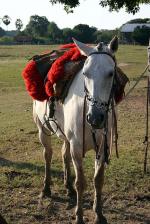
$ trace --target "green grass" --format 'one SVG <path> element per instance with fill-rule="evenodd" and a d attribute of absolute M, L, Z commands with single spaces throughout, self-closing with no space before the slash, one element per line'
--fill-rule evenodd
<path fill-rule="evenodd" d="M 44 166 L 42 154 L 42 147 L 39 143 L 37 129 L 32 119 L 32 101 L 25 90 L 24 84 L 21 73 L 29 58 L 36 54 L 49 50 L 56 49 L 57 46 L 0 46 L 0 190 L 0 213 L 4 215 L 9 224 L 25 224 L 30 223 L 34 224 L 57 223 L 72 223 L 74 219 L 74 207 L 66 211 L 67 201 L 65 194 L 65 189 L 63 185 L 63 177 L 61 157 L 61 140 L 53 137 L 54 156 L 52 163 L 52 173 L 53 181 L 52 190 L 55 198 L 50 201 L 46 200 L 40 209 L 38 205 L 38 195 L 42 187 L 44 174 Z M 106 172 L 105 184 L 103 189 L 104 209 L 106 215 L 110 223 L 115 224 L 148 224 L 150 221 L 149 209 L 150 210 L 149 200 L 150 196 L 150 160 L 148 160 L 148 174 L 143 176 L 144 147 L 143 143 L 145 132 L 145 118 L 146 88 L 146 80 L 144 77 L 137 87 L 127 99 L 119 105 L 118 110 L 119 153 L 120 157 L 118 160 L 115 156 L 115 151 L 113 151 L 110 165 L 107 167 Z M 120 46 L 117 56 L 118 63 L 125 64 L 122 68 L 128 75 L 131 81 L 130 86 L 127 86 L 127 91 L 134 83 L 134 82 L 144 69 L 147 64 L 147 56 L 146 47 L 136 46 L 126 46 Z M 87 189 L 85 193 L 85 201 L 84 205 L 85 211 L 85 215 L 91 224 L 94 216 L 92 210 L 93 192 L 93 185 L 92 181 L 94 170 L 94 152 L 90 151 L 86 156 L 84 162 L 84 166 L 87 179 Z"/>

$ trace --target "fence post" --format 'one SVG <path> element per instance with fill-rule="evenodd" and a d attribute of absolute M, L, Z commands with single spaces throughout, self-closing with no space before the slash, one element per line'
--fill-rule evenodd
<path fill-rule="evenodd" d="M 147 79 L 147 98 L 146 113 L 146 131 L 145 142 L 146 146 L 145 149 L 144 164 L 144 173 L 147 173 L 147 162 L 148 156 L 149 140 L 149 112 L 150 96 L 150 38 L 149 40 L 149 45 L 147 49 L 148 55 L 148 66 L 149 64 L 148 71 L 149 73 Z"/>
<path fill-rule="evenodd" d="M 148 53 L 148 59 L 149 71 L 150 73 L 150 38 L 149 40 L 149 45 L 147 49 Z"/>

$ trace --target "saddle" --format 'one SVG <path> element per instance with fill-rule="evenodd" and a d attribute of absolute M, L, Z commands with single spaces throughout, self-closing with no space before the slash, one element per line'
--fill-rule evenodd
<path fill-rule="evenodd" d="M 86 57 L 81 56 L 78 51 L 74 47 L 73 51 L 69 50 L 69 52 L 67 48 L 64 48 L 57 50 L 41 55 L 35 55 L 31 58 L 29 62 L 25 68 L 22 74 L 25 81 L 26 86 L 27 90 L 34 100 L 35 99 L 41 101 L 47 99 L 51 96 L 55 97 L 55 99 L 60 101 L 63 103 L 68 93 L 71 84 L 75 76 L 82 68 L 84 64 Z M 114 95 L 116 103 L 120 102 L 124 95 L 124 89 L 126 84 L 129 80 L 125 73 L 118 67 L 116 69 L 115 91 Z M 53 68 L 53 75 L 54 77 L 52 81 L 48 75 Z M 59 77 L 61 73 L 61 77 L 54 79 L 56 72 L 58 72 Z M 76 56 L 75 60 L 67 60 L 75 56 Z M 48 91 L 49 95 L 46 95 Z M 58 64 L 58 69 L 56 68 Z"/>
<path fill-rule="evenodd" d="M 53 85 L 54 92 L 54 96 L 55 98 L 63 103 L 63 102 L 67 95 L 72 82 L 75 76 L 82 68 L 84 64 L 85 60 L 83 59 L 84 60 L 72 61 L 66 62 L 64 65 L 64 74 L 62 78 L 55 83 Z M 47 54 L 41 55 L 36 55 L 32 58 L 35 62 L 39 73 L 44 82 L 45 84 L 47 80 L 47 75 L 49 70 L 50 70 L 53 63 L 61 56 L 66 52 L 66 49 L 62 49 L 60 50 L 55 50 Z"/>
<path fill-rule="evenodd" d="M 48 53 L 39 55 L 35 55 L 31 58 L 28 60 L 32 60 L 36 62 L 36 66 L 39 73 L 43 80 L 45 80 L 46 77 L 49 70 L 56 59 L 63 55 L 65 51 L 63 50 L 58 50 L 60 51 L 54 50 Z"/>
<path fill-rule="evenodd" d="M 49 98 L 54 97 L 59 100 L 63 102 L 68 92 L 70 86 L 75 76 L 82 67 L 84 63 L 86 57 L 81 54 L 77 47 L 73 44 L 69 44 L 62 46 L 60 50 L 55 50 L 46 54 L 40 55 L 34 55 L 29 61 L 22 73 L 26 88 L 30 96 L 34 99 L 40 101 L 48 100 Z"/>

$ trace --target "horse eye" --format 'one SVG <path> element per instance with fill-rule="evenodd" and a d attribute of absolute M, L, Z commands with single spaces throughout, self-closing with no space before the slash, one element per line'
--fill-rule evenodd
<path fill-rule="evenodd" d="M 86 77 L 88 77 L 90 75 L 86 72 L 88 71 L 84 72 L 83 71 L 83 75 Z"/>
<path fill-rule="evenodd" d="M 112 77 L 113 76 L 113 72 L 111 72 L 107 75 L 110 77 Z"/>

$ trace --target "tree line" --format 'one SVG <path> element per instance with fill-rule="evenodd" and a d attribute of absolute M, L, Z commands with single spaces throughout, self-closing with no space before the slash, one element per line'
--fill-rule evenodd
<path fill-rule="evenodd" d="M 4 42 L 9 43 L 7 42 L 19 43 L 42 44 L 59 44 L 68 43 L 72 42 L 72 37 L 73 37 L 85 43 L 89 43 L 108 42 L 112 39 L 112 36 L 117 35 L 121 37 L 120 29 L 110 30 L 98 30 L 96 27 L 85 24 L 80 24 L 76 25 L 73 29 L 67 28 L 60 29 L 55 22 L 50 22 L 45 16 L 31 15 L 29 22 L 26 26 L 24 30 L 21 30 L 23 26 L 21 19 L 17 19 L 15 23 L 16 29 L 15 31 L 5 31 L 0 26 L 0 43 Z M 150 36 L 150 28 L 146 27 L 137 27 L 131 35 L 126 35 L 127 42 L 131 42 L 131 40 L 140 44 L 147 44 Z M 150 19 L 135 19 L 137 20 L 132 20 L 127 23 L 146 23 Z M 9 16 L 3 16 L 3 23 L 7 26 L 10 24 L 11 20 Z"/>
<path fill-rule="evenodd" d="M 150 0 L 99 0 L 99 5 L 103 6 L 101 7 L 106 7 L 108 6 L 110 11 L 118 11 L 122 8 L 125 7 L 126 11 L 129 13 L 135 14 L 135 13 L 139 11 L 140 7 L 140 4 L 149 4 L 150 2 Z M 51 3 L 54 4 L 60 3 L 64 5 L 64 10 L 67 12 L 73 12 L 73 8 L 79 6 L 81 1 L 79 0 L 50 0 Z"/>
<path fill-rule="evenodd" d="M 44 16 L 33 15 L 32 17 L 31 15 L 29 22 L 26 26 L 25 29 L 21 30 L 23 26 L 21 19 L 17 19 L 15 23 L 16 27 L 16 31 L 7 31 L 3 30 L 0 26 L 0 37 L 4 39 L 10 39 L 15 41 L 19 43 L 20 42 L 28 42 L 38 44 L 36 43 L 43 44 L 57 44 L 68 43 L 72 42 L 72 37 L 76 38 L 85 43 L 95 43 L 101 41 L 99 40 L 107 42 L 111 39 L 113 35 L 118 34 L 118 30 L 98 30 L 96 27 L 87 25 L 88 24 L 80 24 L 76 25 L 73 29 L 69 28 L 66 28 L 60 29 L 56 23 L 52 21 L 52 22 L 48 21 L 48 19 Z M 10 24 L 11 20 L 9 16 L 5 16 L 5 20 L 3 20 L 4 24 L 7 26 Z"/>

